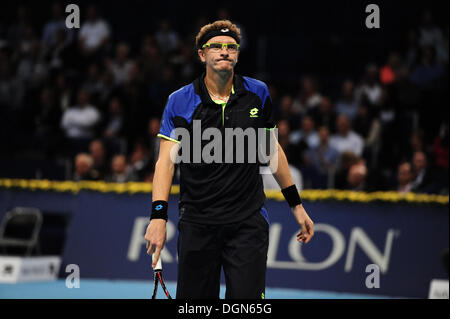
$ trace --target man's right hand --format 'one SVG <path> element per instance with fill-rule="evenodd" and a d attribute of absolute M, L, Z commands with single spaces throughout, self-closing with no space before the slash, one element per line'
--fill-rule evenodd
<path fill-rule="evenodd" d="M 161 251 L 164 246 L 166 238 L 166 221 L 163 219 L 152 219 L 149 224 L 146 231 L 145 238 L 147 241 L 147 254 L 151 255 L 154 254 L 154 257 L 152 263 L 152 267 L 154 268 L 160 256 Z"/>

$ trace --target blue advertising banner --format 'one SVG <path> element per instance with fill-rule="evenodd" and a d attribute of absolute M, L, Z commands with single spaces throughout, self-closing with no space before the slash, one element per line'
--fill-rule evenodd
<path fill-rule="evenodd" d="M 380 202 L 317 201 L 304 201 L 304 205 L 315 224 L 315 236 L 309 244 L 301 245 L 295 240 L 299 227 L 285 202 L 267 199 L 265 204 L 270 220 L 270 243 L 268 257 L 267 287 L 276 287 L 396 296 L 427 298 L 431 279 L 449 277 L 441 262 L 441 253 L 449 246 L 449 224 L 448 205 Z M 138 279 L 150 280 L 152 276 L 151 259 L 146 253 L 144 236 L 151 206 L 151 193 L 122 194 L 87 191 L 72 193 L 48 191 L 10 190 L 0 190 L 0 220 L 9 209 L 18 206 L 37 207 L 44 212 L 67 215 L 70 219 L 67 229 L 61 272 L 62 277 L 67 264 L 78 264 L 81 278 Z M 162 255 L 166 279 L 175 281 L 177 276 L 177 255 L 176 251 L 178 211 L 178 195 L 171 195 L 169 201 L 169 221 L 167 225 L 167 243 Z"/>

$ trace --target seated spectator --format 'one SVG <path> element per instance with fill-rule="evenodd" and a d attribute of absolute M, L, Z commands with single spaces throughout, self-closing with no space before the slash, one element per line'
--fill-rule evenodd
<path fill-rule="evenodd" d="M 344 114 L 348 116 L 352 120 L 356 117 L 358 108 L 358 103 L 355 96 L 354 89 L 354 84 L 352 80 L 347 80 L 343 83 L 342 94 L 340 99 L 336 103 L 336 110 L 337 114 Z"/>
<path fill-rule="evenodd" d="M 425 193 L 439 193 L 439 185 L 437 185 L 437 179 L 434 173 L 428 165 L 426 156 L 424 152 L 418 151 L 413 154 L 412 165 L 413 163 L 413 180 L 411 188 L 412 192 Z"/>
<path fill-rule="evenodd" d="M 108 63 L 108 68 L 114 76 L 115 84 L 120 85 L 124 84 L 128 79 L 128 75 L 130 71 L 132 65 L 132 61 L 128 58 L 129 50 L 129 46 L 125 43 L 121 43 L 117 45 L 116 56 L 114 60 Z"/>
<path fill-rule="evenodd" d="M 97 11 L 96 7 L 93 5 L 89 5 L 87 13 L 87 20 L 82 25 L 79 34 L 79 42 L 81 53 L 85 56 L 90 56 L 94 54 L 99 53 L 105 47 L 109 40 L 110 36 L 110 28 L 106 21 L 99 17 Z"/>
<path fill-rule="evenodd" d="M 106 120 L 105 127 L 103 131 L 103 136 L 106 138 L 117 138 L 121 136 L 123 130 L 124 122 L 124 118 L 123 109 L 120 101 L 117 97 L 113 97 L 110 102 L 108 113 L 106 116 Z"/>
<path fill-rule="evenodd" d="M 78 95 L 78 104 L 66 110 L 63 115 L 61 122 L 61 125 L 64 130 L 67 137 L 71 139 L 86 138 L 90 138 L 94 137 L 94 130 L 101 117 L 99 111 L 93 106 L 89 102 L 89 95 L 86 90 L 81 89 Z"/>
<path fill-rule="evenodd" d="M 290 129 L 289 124 L 287 120 L 281 120 L 277 122 L 278 136 L 278 141 L 282 148 L 287 158 L 289 163 L 298 168 L 302 167 L 303 161 L 303 155 L 304 151 L 308 148 L 308 146 L 305 141 L 301 139 L 295 143 L 292 143 L 290 139 Z"/>
<path fill-rule="evenodd" d="M 135 145 L 133 150 L 130 156 L 130 166 L 135 176 L 137 176 L 138 180 L 151 182 L 153 179 L 154 163 L 153 161 L 154 159 L 147 146 L 142 142 L 137 142 Z"/>
<path fill-rule="evenodd" d="M 367 191 L 368 189 L 367 181 L 368 171 L 364 161 L 359 160 L 356 164 L 351 165 L 348 171 L 347 178 L 347 185 L 346 189 L 356 191 Z"/>
<path fill-rule="evenodd" d="M 401 193 L 407 193 L 411 191 L 413 184 L 412 185 L 413 177 L 411 165 L 411 164 L 407 162 L 403 162 L 398 166 L 397 179 L 397 185 L 396 190 Z"/>
<path fill-rule="evenodd" d="M 65 133 L 65 135 L 69 142 L 69 147 L 76 153 L 86 151 L 89 143 L 95 135 L 95 130 L 101 118 L 99 111 L 93 106 L 89 104 L 89 95 L 83 88 L 78 95 L 78 104 L 67 109 L 63 114 L 61 121 L 61 126 Z"/>
<path fill-rule="evenodd" d="M 356 116 L 353 121 L 353 126 L 355 133 L 359 134 L 364 140 L 363 157 L 371 164 L 368 166 L 372 167 L 376 164 L 375 160 L 377 157 L 380 146 L 381 140 L 381 124 L 378 118 L 373 115 L 371 111 L 366 104 L 362 103 L 359 108 Z"/>
<path fill-rule="evenodd" d="M 297 144 L 301 140 L 305 141 L 309 148 L 315 147 L 319 145 L 319 138 L 317 133 L 314 127 L 315 124 L 311 116 L 305 115 L 302 119 L 301 129 L 291 133 L 290 136 L 290 142 L 293 144 Z"/>
<path fill-rule="evenodd" d="M 106 152 L 105 146 L 102 141 L 97 139 L 98 140 L 93 140 L 90 144 L 89 148 L 90 150 L 90 155 L 93 161 L 92 169 L 95 170 L 99 179 L 105 179 L 109 172 L 107 153 Z"/>
<path fill-rule="evenodd" d="M 346 188 L 347 184 L 347 178 L 350 167 L 355 164 L 359 162 L 360 159 L 353 153 L 349 151 L 345 151 L 339 155 L 338 167 L 337 168 L 336 173 L 334 177 L 334 188 L 338 189 L 342 189 Z"/>
<path fill-rule="evenodd" d="M 318 146 L 309 149 L 305 152 L 304 161 L 304 166 L 302 167 L 302 171 L 309 183 L 311 188 L 327 188 L 328 186 L 329 174 L 334 174 L 337 167 L 339 156 L 338 151 L 329 146 L 329 129 L 325 126 L 321 126 L 319 129 L 319 139 L 320 141 Z"/>
<path fill-rule="evenodd" d="M 317 90 L 317 85 L 314 79 L 310 77 L 304 77 L 301 81 L 301 90 L 299 95 L 295 99 L 293 103 L 293 112 L 299 114 L 305 114 L 309 111 L 317 107 L 320 103 L 322 98 L 320 94 Z"/>
<path fill-rule="evenodd" d="M 91 97 L 95 98 L 98 100 L 103 90 L 102 75 L 99 68 L 98 64 L 94 63 L 93 62 L 90 66 L 89 64 L 87 78 L 84 82 L 83 87 L 88 93 Z"/>
<path fill-rule="evenodd" d="M 89 154 L 83 153 L 81 153 L 76 155 L 75 160 L 75 170 L 72 178 L 74 181 L 89 180 L 98 180 L 99 176 L 97 174 L 93 169 L 93 158 Z"/>
<path fill-rule="evenodd" d="M 445 70 L 443 66 L 436 58 L 436 52 L 435 48 L 431 46 L 426 47 L 422 48 L 422 54 L 421 63 L 414 68 L 411 74 L 411 81 L 421 89 L 434 89 L 443 85 L 439 82 L 444 73 Z"/>
<path fill-rule="evenodd" d="M 350 122 L 349 118 L 345 115 L 339 115 L 336 122 L 337 130 L 337 134 L 333 135 L 330 139 L 330 146 L 337 150 L 341 154 L 346 151 L 353 152 L 356 156 L 360 157 L 362 154 L 364 146 L 364 141 L 361 136 L 353 131 Z"/>
<path fill-rule="evenodd" d="M 59 30 L 63 30 L 66 33 L 64 39 L 64 40 L 68 46 L 73 40 L 74 33 L 73 29 L 66 28 L 66 24 L 65 22 L 66 18 L 63 13 L 63 9 L 60 3 L 55 2 L 52 6 L 52 14 L 53 16 L 51 20 L 46 23 L 43 29 L 41 42 L 44 47 L 50 47 L 54 46 L 57 42 L 57 34 Z"/>
<path fill-rule="evenodd" d="M 300 119 L 299 115 L 295 114 L 293 111 L 293 101 L 292 96 L 288 95 L 290 94 L 286 94 L 281 96 L 280 103 L 280 109 L 279 107 L 280 112 L 278 120 L 287 120 L 289 124 L 290 129 L 292 130 L 296 130 L 300 128 Z"/>
<path fill-rule="evenodd" d="M 374 64 L 369 64 L 366 69 L 366 73 L 365 74 L 362 82 L 355 91 L 356 97 L 359 103 L 366 96 L 371 105 L 376 106 L 380 105 L 382 94 L 382 88 L 379 83 L 378 78 L 379 80 L 378 73 L 378 67 Z"/>
<path fill-rule="evenodd" d="M 177 49 L 179 45 L 179 38 L 177 32 L 172 29 L 169 20 L 165 19 L 159 23 L 159 28 L 156 32 L 155 37 L 159 47 L 161 49 L 162 53 L 166 54 L 171 53 Z"/>
<path fill-rule="evenodd" d="M 388 58 L 387 64 L 381 68 L 380 73 L 380 82 L 385 85 L 389 85 L 395 82 L 397 77 L 397 73 L 401 65 L 401 59 L 400 55 L 396 52 L 391 52 Z"/>
<path fill-rule="evenodd" d="M 328 97 L 322 97 L 321 101 L 318 108 L 314 108 L 308 113 L 313 119 L 314 123 L 318 126 L 325 126 L 329 128 L 331 134 L 334 134 L 336 131 L 336 125 L 337 115 L 334 109 L 334 107 L 331 101 Z"/>
<path fill-rule="evenodd" d="M 121 154 L 113 157 L 111 164 L 111 173 L 106 180 L 107 182 L 122 183 L 133 181 L 138 181 L 137 177 L 133 171 L 131 167 L 128 166 L 126 156 Z"/>

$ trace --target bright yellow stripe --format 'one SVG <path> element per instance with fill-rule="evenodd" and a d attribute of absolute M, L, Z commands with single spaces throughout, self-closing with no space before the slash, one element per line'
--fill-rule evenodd
<path fill-rule="evenodd" d="M 67 181 L 33 180 L 16 179 L 0 179 L 0 189 L 17 189 L 33 191 L 49 191 L 78 193 L 80 191 L 91 191 L 103 193 L 131 194 L 152 192 L 152 184 L 143 182 L 113 183 L 108 183 L 101 181 L 79 181 L 81 182 Z M 448 205 L 449 199 L 449 195 L 437 195 L 408 193 L 404 194 L 393 191 L 381 191 L 368 193 L 342 190 L 328 189 L 324 190 L 303 190 L 300 192 L 302 199 L 310 201 L 318 201 L 329 200 L 359 202 L 364 203 L 375 201 L 387 202 L 430 203 Z M 285 201 L 281 191 L 277 190 L 267 190 L 265 193 L 267 198 L 279 201 Z M 177 195 L 181 192 L 179 185 L 172 185 L 170 195 Z"/>
<path fill-rule="evenodd" d="M 157 134 L 157 137 L 159 137 L 172 141 L 177 143 L 181 143 L 181 142 L 175 139 L 173 139 L 164 135 L 160 134 Z"/>

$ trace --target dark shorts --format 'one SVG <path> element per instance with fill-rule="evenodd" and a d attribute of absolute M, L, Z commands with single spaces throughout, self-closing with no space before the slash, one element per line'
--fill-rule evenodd
<path fill-rule="evenodd" d="M 267 255 L 269 241 L 267 212 L 264 207 L 246 219 L 236 223 L 220 225 L 206 225 L 193 223 L 180 220 L 178 226 L 179 233 L 178 242 L 178 277 L 176 297 L 182 299 L 219 299 L 220 285 L 220 273 L 222 267 L 225 275 L 226 287 L 225 298 L 230 299 L 259 299 L 264 298 Z"/>

